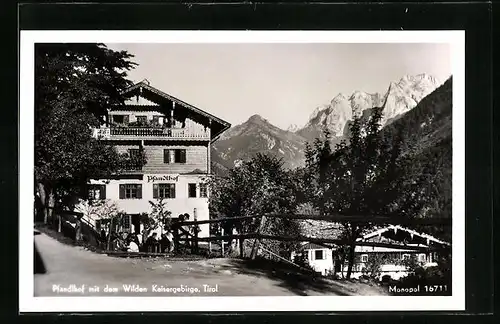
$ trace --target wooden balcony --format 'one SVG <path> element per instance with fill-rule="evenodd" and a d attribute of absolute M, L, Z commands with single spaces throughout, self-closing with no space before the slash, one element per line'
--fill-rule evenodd
<path fill-rule="evenodd" d="M 210 140 L 210 130 L 202 131 L 195 131 L 183 128 L 166 128 L 144 127 L 102 127 L 93 129 L 93 136 L 96 138 L 114 140 L 166 140 L 170 139 L 177 140 Z"/>

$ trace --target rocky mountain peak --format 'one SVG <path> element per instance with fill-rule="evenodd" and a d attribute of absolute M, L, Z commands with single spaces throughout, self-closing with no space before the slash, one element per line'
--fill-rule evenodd
<path fill-rule="evenodd" d="M 296 124 L 290 124 L 287 129 L 287 131 L 292 132 L 296 132 L 299 128 L 300 127 Z"/>
<path fill-rule="evenodd" d="M 333 136 L 342 136 L 347 122 L 356 116 L 363 114 L 363 111 L 376 107 L 383 107 L 383 124 L 389 120 L 413 108 L 424 97 L 436 89 L 439 85 L 436 79 L 432 76 L 425 73 L 415 75 L 405 75 L 398 81 L 390 82 L 385 94 L 377 93 L 372 94 L 358 90 L 354 91 L 348 96 L 342 93 L 337 94 L 331 101 L 329 105 L 316 108 L 309 118 L 309 121 L 303 129 L 296 132 L 307 138 L 317 136 L 318 134 L 317 129 L 325 127 L 329 129 Z"/>
<path fill-rule="evenodd" d="M 396 92 L 400 90 L 401 88 L 401 84 L 403 84 L 408 81 L 406 81 L 402 79 L 397 83 L 395 82 L 390 82 L 389 87 L 387 91 L 387 95 L 388 94 L 392 92 Z"/>
<path fill-rule="evenodd" d="M 340 93 L 332 99 L 331 102 L 332 105 L 336 103 L 338 103 L 348 99 L 348 96 L 344 95 L 346 94 Z"/>
<path fill-rule="evenodd" d="M 231 168 L 238 165 L 242 161 L 246 160 L 258 153 L 268 153 L 284 159 L 286 166 L 292 168 L 303 164 L 304 160 L 304 151 L 305 139 L 291 131 L 281 129 L 268 121 L 259 115 L 253 115 L 245 122 L 235 126 L 226 131 L 222 135 L 213 147 L 213 161 L 219 165 L 227 168 Z"/>
<path fill-rule="evenodd" d="M 383 109 L 383 116 L 382 120 L 383 124 L 392 119 L 412 109 L 426 96 L 436 89 L 439 85 L 439 84 L 436 78 L 425 73 L 415 75 L 406 75 L 401 78 L 398 83 L 391 82 L 387 93 Z"/>
<path fill-rule="evenodd" d="M 332 143 L 338 143 L 344 136 L 346 127 L 356 114 L 369 115 L 371 108 L 378 107 L 383 108 L 383 126 L 388 127 L 393 123 L 397 123 L 400 117 L 405 118 L 407 112 L 412 109 L 426 96 L 437 88 L 437 80 L 428 74 L 420 74 L 414 76 L 408 75 L 395 82 L 390 82 L 385 93 L 369 93 L 358 90 L 348 95 L 339 92 L 328 104 L 318 106 L 311 115 L 309 120 L 304 127 L 296 131 L 297 125 L 292 124 L 285 130 L 275 126 L 260 115 L 253 115 L 246 121 L 227 130 L 212 147 L 212 162 L 221 169 L 234 167 L 258 153 L 271 154 L 284 159 L 286 167 L 292 168 L 303 165 L 305 142 L 310 142 L 319 137 L 323 137 L 323 128 L 328 128 L 333 136 Z M 427 129 L 428 118 L 422 121 L 416 117 L 418 129 Z M 424 104 L 430 107 L 429 101 Z M 418 112 L 415 112 L 416 116 L 420 116 Z"/>
<path fill-rule="evenodd" d="M 247 121 L 247 122 L 254 123 L 268 123 L 268 121 L 261 116 L 257 114 L 253 114 Z"/>

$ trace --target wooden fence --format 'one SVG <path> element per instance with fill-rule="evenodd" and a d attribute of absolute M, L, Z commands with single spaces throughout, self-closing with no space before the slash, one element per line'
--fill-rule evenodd
<path fill-rule="evenodd" d="M 377 216 L 343 215 L 315 215 L 293 214 L 274 214 L 268 215 L 229 217 L 205 220 L 174 222 L 172 227 L 175 250 L 178 254 L 181 247 L 187 247 L 192 254 L 199 254 L 200 250 L 199 242 L 220 242 L 223 254 L 225 241 L 254 239 L 251 255 L 253 258 L 261 240 L 270 240 L 290 242 L 306 242 L 322 244 L 347 245 L 353 243 L 344 239 L 332 239 L 303 236 L 268 235 L 260 233 L 262 229 L 265 219 L 282 218 L 297 220 L 312 220 L 339 223 L 375 224 L 379 225 L 390 224 L 394 225 L 443 226 L 452 226 L 452 221 L 448 218 L 412 218 Z M 238 223 L 244 221 L 253 221 L 261 222 L 259 227 L 255 233 L 225 234 L 203 238 L 198 236 L 198 230 L 190 231 L 185 228 L 197 228 L 197 226 L 207 224 L 218 224 L 222 227 L 223 224 L 232 223 Z M 428 247 L 411 246 L 385 243 L 356 241 L 354 244 L 358 246 L 379 247 L 419 251 L 423 252 L 434 251 L 449 251 L 450 246 Z M 57 210 L 56 213 L 63 218 L 71 222 L 79 220 L 88 227 L 91 232 L 99 239 L 99 235 L 93 225 L 84 218 L 82 213 L 77 212 Z M 109 239 L 112 233 L 108 233 L 107 248 L 109 249 Z"/>
<path fill-rule="evenodd" d="M 317 215 L 295 214 L 269 214 L 264 216 L 267 218 L 282 218 L 300 220 L 317 220 L 326 221 L 334 223 L 341 223 L 345 222 L 362 224 L 366 223 L 384 225 L 382 224 L 403 225 L 436 225 L 451 226 L 453 221 L 449 218 L 415 218 L 393 217 L 380 216 L 352 215 Z M 184 225 L 196 225 L 229 222 L 236 222 L 254 219 L 264 217 L 262 216 L 241 216 L 237 217 L 229 217 L 197 221 L 188 221 L 181 223 Z"/>
<path fill-rule="evenodd" d="M 274 214 L 273 215 L 253 216 L 230 217 L 196 221 L 177 222 L 173 228 L 174 234 L 174 246 L 178 249 L 182 242 L 191 249 L 192 253 L 199 253 L 199 242 L 220 242 L 223 251 L 224 241 L 254 239 L 254 245 L 252 249 L 251 257 L 254 257 L 260 241 L 264 240 L 308 242 L 322 244 L 348 245 L 353 242 L 343 239 L 332 239 L 303 236 L 267 235 L 260 233 L 264 218 L 282 218 L 300 220 L 318 220 L 336 223 L 379 224 L 433 226 L 437 225 L 448 226 L 452 225 L 451 219 L 447 218 L 412 218 L 375 216 L 369 217 L 365 216 L 327 215 L 322 216 L 318 215 Z M 259 220 L 261 225 L 255 233 L 246 233 L 222 235 L 200 238 L 195 230 L 192 235 L 182 235 L 178 230 L 183 226 L 192 226 L 194 227 L 205 224 L 210 224 L 237 223 L 242 221 Z M 357 246 L 380 247 L 407 250 L 409 249 L 421 252 L 431 252 L 449 251 L 450 246 L 428 247 L 418 246 L 402 245 L 387 243 L 357 241 L 353 244 Z"/>

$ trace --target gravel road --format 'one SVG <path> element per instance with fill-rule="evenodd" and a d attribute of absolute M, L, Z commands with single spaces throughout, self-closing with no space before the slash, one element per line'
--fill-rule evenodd
<path fill-rule="evenodd" d="M 258 268 L 247 261 L 235 259 L 212 259 L 192 261 L 176 260 L 165 258 L 150 259 L 116 258 L 88 251 L 83 248 L 63 244 L 45 234 L 35 235 L 35 243 L 45 263 L 48 273 L 35 275 L 35 296 L 196 296 L 243 296 L 344 295 L 382 295 L 386 294 L 383 288 L 366 284 L 318 279 L 316 280 L 286 270 Z"/>

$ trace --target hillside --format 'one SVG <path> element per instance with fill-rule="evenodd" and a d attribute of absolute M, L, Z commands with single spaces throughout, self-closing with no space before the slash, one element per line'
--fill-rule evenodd
<path fill-rule="evenodd" d="M 398 128 L 402 129 L 407 149 L 411 147 L 417 152 L 421 152 L 434 146 L 439 146 L 441 141 L 451 141 L 452 131 L 452 77 L 442 85 L 426 97 L 413 109 L 392 120 L 384 127 L 384 131 L 389 133 L 394 134 Z"/>
<path fill-rule="evenodd" d="M 424 99 L 412 110 L 408 112 L 384 128 L 384 132 L 395 134 L 398 128 L 402 129 L 405 146 L 403 148 L 407 154 L 412 154 L 414 157 L 413 161 L 414 173 L 428 172 L 432 175 L 433 181 L 432 187 L 435 197 L 431 205 L 429 216 L 451 217 L 452 185 L 452 77 L 445 82 L 445 83 Z"/>

